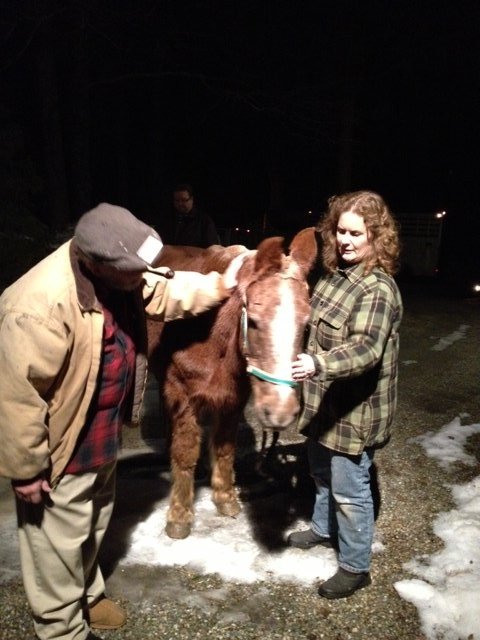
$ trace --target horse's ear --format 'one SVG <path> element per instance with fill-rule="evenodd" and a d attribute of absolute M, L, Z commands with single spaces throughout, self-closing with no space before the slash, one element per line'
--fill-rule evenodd
<path fill-rule="evenodd" d="M 315 229 L 314 227 L 308 227 L 298 232 L 292 240 L 289 247 L 289 252 L 293 261 L 297 263 L 306 276 L 311 270 L 316 260 L 318 252 L 317 239 Z"/>
<path fill-rule="evenodd" d="M 282 261 L 284 254 L 283 246 L 284 238 L 280 237 L 272 237 L 263 240 L 258 246 L 255 261 L 255 271 L 258 273 L 277 272 L 281 270 L 282 266 Z"/>

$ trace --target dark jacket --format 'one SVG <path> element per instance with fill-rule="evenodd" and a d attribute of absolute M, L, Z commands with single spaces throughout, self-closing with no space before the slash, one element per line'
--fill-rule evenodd
<path fill-rule="evenodd" d="M 206 248 L 214 244 L 220 244 L 220 240 L 214 223 L 210 216 L 194 207 L 189 215 L 180 214 L 174 211 L 170 220 L 165 220 L 159 227 L 159 232 L 164 243 L 171 245 L 182 245 Z"/>

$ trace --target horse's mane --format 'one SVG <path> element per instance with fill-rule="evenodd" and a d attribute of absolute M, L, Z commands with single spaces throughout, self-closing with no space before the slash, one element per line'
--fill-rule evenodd
<path fill-rule="evenodd" d="M 221 304 L 198 316 L 169 323 L 163 323 L 147 319 L 147 326 L 149 338 L 149 351 L 151 356 L 153 352 L 163 353 L 162 357 L 155 358 L 158 362 L 153 365 L 154 369 L 173 352 L 180 348 L 185 348 L 199 338 L 204 339 L 206 334 L 215 326 L 215 343 L 220 350 L 226 349 L 232 338 L 232 328 L 238 320 L 241 303 L 236 293 Z M 165 266 L 170 268 L 174 271 L 192 271 L 206 274 L 212 271 L 223 273 L 230 262 L 235 256 L 249 249 L 241 245 L 233 245 L 225 247 L 218 245 L 213 245 L 205 249 L 187 246 L 165 245 L 154 267 Z M 165 340 L 158 342 L 161 334 L 164 334 Z"/>
<path fill-rule="evenodd" d="M 205 249 L 195 247 L 185 246 L 164 245 L 161 253 L 154 266 L 168 266 L 174 270 L 193 271 L 205 274 L 211 271 L 215 271 L 223 273 L 232 259 L 239 254 L 248 250 L 242 245 L 233 245 L 226 247 L 218 245 L 213 245 Z"/>

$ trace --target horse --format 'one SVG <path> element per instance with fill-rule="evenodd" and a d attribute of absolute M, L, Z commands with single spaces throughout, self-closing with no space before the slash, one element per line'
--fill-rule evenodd
<path fill-rule="evenodd" d="M 309 295 L 307 277 L 316 259 L 317 249 L 314 227 L 298 232 L 290 244 L 288 254 L 283 249 L 284 238 L 278 237 L 266 238 L 253 252 L 240 245 L 225 247 L 215 245 L 206 249 L 165 245 L 155 266 L 167 266 L 171 269 L 207 273 L 213 270 L 222 273 L 237 254 L 248 252 L 238 273 L 238 284 L 232 295 L 218 306 L 195 317 L 164 323 L 148 321 L 149 364 L 163 392 L 163 400 L 170 422 L 171 491 L 165 531 L 170 538 L 185 539 L 191 532 L 194 519 L 194 472 L 201 453 L 202 425 L 208 420 L 212 498 L 219 514 L 234 517 L 241 511 L 234 484 L 235 445 L 238 422 L 252 391 L 254 411 L 264 430 L 281 431 L 293 424 L 300 410 L 298 385 L 291 379 L 291 362 L 301 350 L 305 327 L 309 317 Z"/>

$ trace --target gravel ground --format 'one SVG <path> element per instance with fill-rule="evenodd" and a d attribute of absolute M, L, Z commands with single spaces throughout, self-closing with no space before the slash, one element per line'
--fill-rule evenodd
<path fill-rule="evenodd" d="M 403 564 L 417 555 L 429 555 L 442 548 L 442 543 L 432 532 L 432 522 L 438 513 L 454 507 L 446 484 L 467 482 L 480 472 L 480 463 L 475 467 L 453 466 L 448 472 L 427 456 L 420 446 L 409 442 L 410 438 L 430 430 L 438 429 L 457 415 L 470 414 L 464 422 L 480 422 L 480 394 L 478 382 L 478 356 L 480 344 L 479 302 L 455 300 L 409 290 L 405 295 L 406 312 L 402 330 L 400 395 L 395 434 L 390 445 L 376 455 L 379 505 L 377 523 L 377 536 L 384 546 L 384 551 L 374 555 L 372 567 L 372 586 L 358 592 L 348 600 L 328 601 L 317 597 L 315 588 L 272 582 L 245 584 L 226 583 L 217 576 L 204 576 L 184 568 L 138 568 L 132 590 L 154 582 L 158 587 L 158 598 L 142 605 L 131 603 L 131 599 L 118 599 L 130 616 L 127 624 L 122 630 L 98 633 L 106 640 L 139 639 L 185 640 L 205 638 L 245 640 L 398 640 L 424 640 L 416 608 L 400 598 L 393 587 L 394 581 L 412 577 L 403 568 Z M 2 614 L 0 640 L 25 640 L 33 637 L 29 614 L 20 581 L 1 582 L 0 607 Z M 432 351 L 431 347 L 440 337 L 449 335 L 461 325 L 469 325 L 466 339 L 457 341 L 443 351 Z M 295 433 L 283 435 L 277 451 L 301 446 Z M 143 446 L 136 431 L 126 433 L 126 446 Z M 475 437 L 468 442 L 469 451 L 479 459 L 480 439 Z M 296 487 L 295 496 L 300 499 L 303 488 L 307 496 L 311 486 Z M 256 428 L 247 408 L 246 419 Z M 305 463 L 301 455 L 296 464 Z M 293 496 L 284 494 L 281 501 Z"/>

